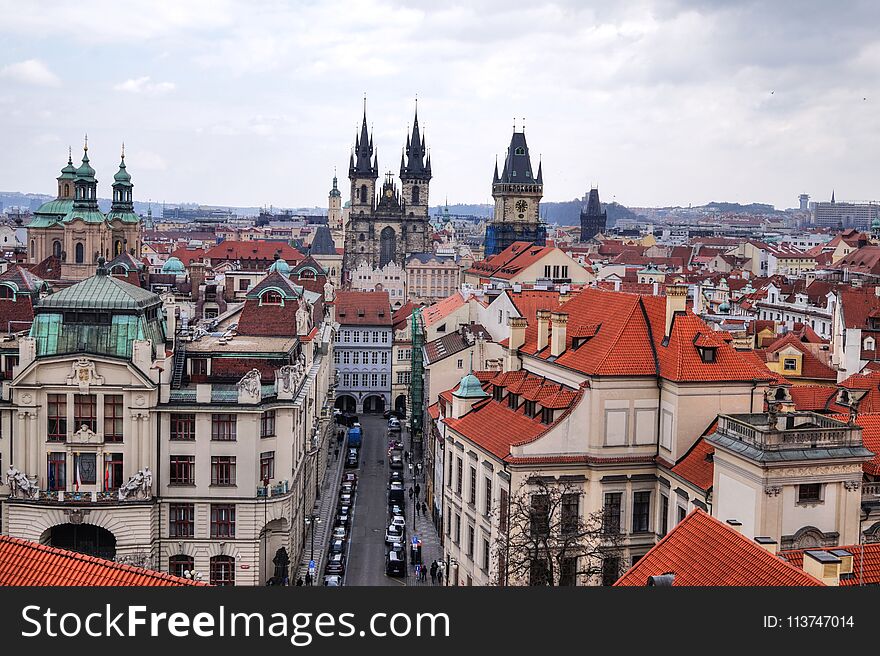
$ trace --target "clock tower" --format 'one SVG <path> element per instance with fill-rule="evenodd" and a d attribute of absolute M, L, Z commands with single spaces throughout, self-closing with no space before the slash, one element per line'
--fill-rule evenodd
<path fill-rule="evenodd" d="M 495 202 L 494 215 L 486 230 L 485 251 L 486 256 L 497 254 L 518 240 L 544 245 L 546 240 L 546 229 L 540 218 L 540 202 L 543 196 L 543 186 L 542 167 L 540 163 L 536 174 L 533 170 L 524 131 L 517 132 L 515 128 L 505 157 L 502 171 L 499 176 L 497 161 L 495 167 L 492 186 L 492 195 Z"/>

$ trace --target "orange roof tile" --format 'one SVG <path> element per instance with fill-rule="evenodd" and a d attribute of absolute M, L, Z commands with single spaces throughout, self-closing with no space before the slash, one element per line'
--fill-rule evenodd
<path fill-rule="evenodd" d="M 864 447 L 875 454 L 873 459 L 863 464 L 863 471 L 870 475 L 880 475 L 880 412 L 858 413 L 855 419 L 855 423 L 863 428 L 862 435 Z M 849 413 L 845 414 L 837 414 L 831 415 L 832 418 L 845 422 L 849 422 Z"/>
<path fill-rule="evenodd" d="M 860 545 L 850 545 L 834 547 L 811 548 L 810 551 L 834 551 L 841 550 L 849 552 L 853 557 L 853 574 L 849 576 L 841 576 L 839 586 L 875 585 L 880 584 L 880 544 L 875 543 Z M 799 568 L 803 567 L 804 550 L 791 550 L 789 551 L 782 551 L 779 555 L 794 566 Z"/>
<path fill-rule="evenodd" d="M 829 403 L 835 395 L 837 390 L 836 388 L 822 385 L 795 385 L 790 388 L 790 393 L 796 409 L 800 411 L 823 411 L 827 409 Z"/>
<path fill-rule="evenodd" d="M 456 310 L 464 305 L 465 301 L 460 293 L 457 292 L 444 299 L 422 310 L 422 317 L 426 327 L 430 326 L 443 319 Z"/>
<path fill-rule="evenodd" d="M 714 465 L 713 456 L 715 449 L 704 439 L 706 435 L 713 433 L 718 424 L 716 419 L 703 434 L 671 469 L 671 471 L 703 490 L 707 491 L 713 486 L 714 474 Z"/>
<path fill-rule="evenodd" d="M 695 509 L 617 581 L 616 586 L 646 586 L 648 577 L 670 573 L 675 573 L 674 586 L 822 586 L 821 582 L 771 553 L 753 541 L 699 509 Z"/>
<path fill-rule="evenodd" d="M 126 565 L 103 559 L 7 536 L 0 536 L 0 586 L 184 586 L 205 584 L 167 574 Z"/>

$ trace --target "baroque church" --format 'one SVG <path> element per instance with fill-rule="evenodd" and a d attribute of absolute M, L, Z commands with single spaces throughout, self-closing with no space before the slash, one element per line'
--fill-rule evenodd
<path fill-rule="evenodd" d="M 385 173 L 381 188 L 377 189 L 379 174 L 378 158 L 372 135 L 368 132 L 365 106 L 361 129 L 350 158 L 349 177 L 351 184 L 351 197 L 345 229 L 343 270 L 349 273 L 365 263 L 371 267 L 380 269 L 393 262 L 402 267 L 411 254 L 428 252 L 430 247 L 428 218 L 429 184 L 432 176 L 430 155 L 427 151 L 424 137 L 420 132 L 417 109 L 412 130 L 400 155 L 399 188 L 391 171 Z"/>
<path fill-rule="evenodd" d="M 70 152 L 67 164 L 57 179 L 57 198 L 43 204 L 34 214 L 34 218 L 28 225 L 28 261 L 35 265 L 53 256 L 60 263 L 61 279 L 73 281 L 83 280 L 92 276 L 99 256 L 109 261 L 123 254 L 130 254 L 136 261 L 141 258 L 142 227 L 140 217 L 134 212 L 131 177 L 126 168 L 124 145 L 118 170 L 113 179 L 112 207 L 106 215 L 100 211 L 98 204 L 96 171 L 90 166 L 86 139 L 81 165 L 75 168 Z"/>

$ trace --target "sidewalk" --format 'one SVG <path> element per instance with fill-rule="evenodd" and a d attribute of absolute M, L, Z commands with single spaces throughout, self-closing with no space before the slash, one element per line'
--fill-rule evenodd
<path fill-rule="evenodd" d="M 424 466 L 420 475 L 416 474 L 416 459 L 413 457 L 413 470 L 411 474 L 408 466 L 404 469 L 407 494 L 406 514 L 408 533 L 408 566 L 407 585 L 431 586 L 430 567 L 433 560 L 442 560 L 443 554 L 440 537 L 437 533 L 430 515 L 431 510 L 429 507 L 427 516 L 420 512 L 415 516 L 415 520 L 413 524 L 413 515 L 415 498 L 410 499 L 408 491 L 418 483 L 420 487 L 419 503 L 425 502 L 426 487 Z M 411 553 L 410 549 L 413 537 L 420 539 L 422 544 L 422 564 L 428 568 L 428 573 L 425 581 L 418 580 L 415 573 L 415 564 L 410 560 Z M 412 444 L 411 440 L 407 439 L 406 444 Z"/>
<path fill-rule="evenodd" d="M 303 558 L 298 568 L 292 574 L 290 585 L 295 587 L 297 578 L 301 576 L 304 582 L 311 556 L 312 536 L 310 532 L 314 529 L 314 558 L 316 565 L 314 585 L 320 587 L 325 555 L 329 540 L 329 535 L 333 528 L 334 512 L 343 471 L 344 449 L 340 449 L 339 456 L 334 460 L 334 455 L 336 444 L 336 437 L 330 436 L 331 450 L 320 494 L 320 498 L 311 512 L 320 516 L 320 522 L 316 525 L 307 528 Z"/>

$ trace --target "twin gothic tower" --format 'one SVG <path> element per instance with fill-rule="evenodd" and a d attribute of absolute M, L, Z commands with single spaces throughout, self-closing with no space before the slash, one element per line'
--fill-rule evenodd
<path fill-rule="evenodd" d="M 427 151 L 424 137 L 420 132 L 416 110 L 412 131 L 408 136 L 400 157 L 399 188 L 391 171 L 385 173 L 381 188 L 377 188 L 379 173 L 378 159 L 372 136 L 368 131 L 365 107 L 362 124 L 350 157 L 349 176 L 351 187 L 351 198 L 347 222 L 345 226 L 343 271 L 350 272 L 366 261 L 373 268 L 380 268 L 392 261 L 403 267 L 410 254 L 428 252 L 431 246 L 428 231 L 429 186 L 432 176 L 430 155 Z"/>

